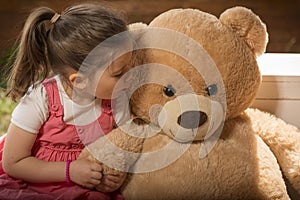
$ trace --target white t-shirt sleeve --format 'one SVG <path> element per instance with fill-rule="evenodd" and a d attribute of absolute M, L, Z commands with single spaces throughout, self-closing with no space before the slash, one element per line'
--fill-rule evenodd
<path fill-rule="evenodd" d="M 19 103 L 14 110 L 12 114 L 11 122 L 15 125 L 24 130 L 34 134 L 38 133 L 39 130 L 43 123 L 47 120 L 48 116 L 48 104 L 46 91 L 42 84 L 38 84 L 35 88 L 29 88 L 28 92 L 23 96 Z"/>

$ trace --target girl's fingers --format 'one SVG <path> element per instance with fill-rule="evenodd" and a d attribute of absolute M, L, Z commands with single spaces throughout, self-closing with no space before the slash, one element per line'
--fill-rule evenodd
<path fill-rule="evenodd" d="M 125 179 L 125 175 L 123 174 L 121 175 L 109 175 L 105 176 L 105 179 L 112 181 L 110 182 L 119 183 L 121 182 Z"/>
<path fill-rule="evenodd" d="M 120 187 L 126 177 L 124 173 L 123 175 L 109 175 L 103 176 L 101 183 L 99 185 L 95 186 L 96 189 L 101 192 L 112 192 L 116 190 Z"/>
<path fill-rule="evenodd" d="M 118 182 L 115 182 L 108 179 L 105 179 L 102 181 L 103 185 L 110 187 L 116 187 L 118 184 Z"/>
<path fill-rule="evenodd" d="M 102 178 L 102 173 L 97 171 L 93 171 L 92 174 L 92 179 L 101 180 Z"/>
<path fill-rule="evenodd" d="M 91 169 L 92 171 L 96 171 L 101 172 L 102 170 L 102 166 L 101 165 L 96 163 L 92 163 L 91 165 Z"/>
<path fill-rule="evenodd" d="M 100 184 L 101 182 L 101 180 L 99 179 L 91 179 L 89 183 L 90 184 L 94 187 L 95 186 Z"/>

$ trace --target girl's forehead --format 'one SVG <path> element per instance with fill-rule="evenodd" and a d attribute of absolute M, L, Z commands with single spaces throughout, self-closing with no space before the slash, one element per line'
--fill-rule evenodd
<path fill-rule="evenodd" d="M 125 67 L 131 62 L 132 58 L 132 51 L 128 52 L 122 55 L 113 61 L 108 67 L 109 71 L 111 74 L 112 76 L 114 73 L 118 73 L 123 70 L 124 66 Z"/>
<path fill-rule="evenodd" d="M 128 60 L 129 61 L 131 59 L 132 53 L 134 49 L 132 48 L 134 48 L 133 43 L 132 41 L 128 41 L 126 42 L 117 49 L 116 50 L 114 53 L 114 56 L 112 58 L 112 62 L 120 61 L 124 61 Z"/>
<path fill-rule="evenodd" d="M 126 64 L 130 62 L 132 58 L 132 53 L 133 55 L 132 51 L 131 51 L 124 53 L 125 54 L 119 56 L 118 58 L 114 59 L 110 66 L 122 65 Z"/>

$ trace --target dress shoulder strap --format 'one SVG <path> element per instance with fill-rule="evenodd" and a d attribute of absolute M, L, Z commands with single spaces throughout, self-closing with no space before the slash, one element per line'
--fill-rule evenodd
<path fill-rule="evenodd" d="M 57 82 L 55 78 L 51 78 L 47 79 L 42 83 L 46 91 L 46 92 L 48 99 L 48 108 L 50 112 L 54 112 L 56 115 L 57 116 L 62 116 L 63 114 L 63 107 L 61 103 L 60 98 Z"/>

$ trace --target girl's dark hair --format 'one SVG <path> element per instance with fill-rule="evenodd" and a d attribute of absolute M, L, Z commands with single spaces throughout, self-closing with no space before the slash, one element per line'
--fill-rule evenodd
<path fill-rule="evenodd" d="M 67 8 L 55 22 L 51 23 L 50 21 L 56 12 L 49 8 L 45 7 L 38 8 L 30 14 L 26 21 L 20 38 L 20 42 L 16 51 L 16 59 L 13 65 L 11 74 L 9 78 L 9 86 L 7 95 L 14 100 L 23 96 L 27 91 L 30 86 L 42 81 L 49 76 L 51 71 L 57 74 L 65 75 L 66 71 L 66 66 L 72 67 L 77 72 L 85 58 L 99 43 L 112 36 L 127 30 L 127 26 L 125 21 L 121 15 L 109 9 L 97 4 L 81 4 Z"/>

